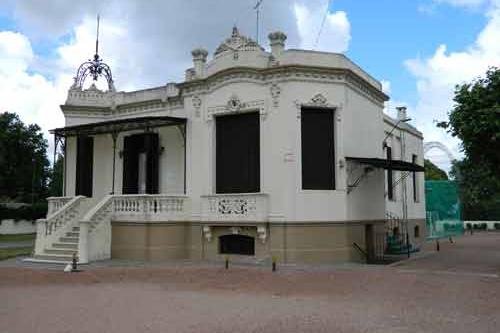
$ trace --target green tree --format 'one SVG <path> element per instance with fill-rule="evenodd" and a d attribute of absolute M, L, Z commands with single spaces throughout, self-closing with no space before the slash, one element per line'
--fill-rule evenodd
<path fill-rule="evenodd" d="M 58 154 L 55 162 L 51 171 L 49 185 L 49 195 L 57 197 L 58 196 L 62 196 L 63 190 L 63 179 L 64 161 L 64 157 L 60 154 Z"/>
<path fill-rule="evenodd" d="M 15 113 L 4 112 L 0 114 L 0 199 L 25 202 L 39 201 L 47 196 L 47 182 L 49 174 L 49 163 L 46 153 L 48 144 L 43 135 L 39 126 L 35 124 L 26 126 Z"/>
<path fill-rule="evenodd" d="M 486 72 L 486 76 L 473 81 L 456 87 L 454 100 L 455 104 L 449 115 L 449 121 L 438 123 L 438 126 L 447 129 L 449 133 L 461 139 L 462 147 L 465 157 L 462 161 L 455 162 L 452 169 L 451 174 L 459 183 L 465 218 L 470 219 L 495 219 L 500 218 L 500 173 L 500 68 L 491 68 Z"/>
<path fill-rule="evenodd" d="M 448 180 L 448 177 L 445 171 L 444 171 L 438 167 L 429 160 L 425 158 L 424 162 L 425 174 L 425 180 Z"/>

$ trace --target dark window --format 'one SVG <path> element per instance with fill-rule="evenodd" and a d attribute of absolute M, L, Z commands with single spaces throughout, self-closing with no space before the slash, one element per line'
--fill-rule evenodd
<path fill-rule="evenodd" d="M 157 133 L 143 133 L 124 137 L 123 164 L 123 183 L 122 194 L 135 194 L 143 192 L 150 194 L 158 194 L 158 183 L 159 143 L 159 138 Z M 141 177 L 140 172 L 145 173 L 145 177 Z M 140 157 L 142 154 L 145 158 Z M 145 187 L 142 190 L 141 186 Z"/>
<path fill-rule="evenodd" d="M 419 238 L 420 236 L 420 230 L 419 225 L 415 225 L 414 230 L 414 236 L 415 238 Z"/>
<path fill-rule="evenodd" d="M 92 197 L 93 187 L 93 137 L 78 136 L 77 139 L 77 150 L 76 173 L 76 184 L 75 195 L 82 195 L 88 197 Z"/>
<path fill-rule="evenodd" d="M 243 235 L 236 235 L 230 234 L 232 235 L 224 235 L 219 237 L 219 250 L 220 254 L 228 254 L 251 255 L 255 255 L 255 242 L 254 238 L 249 236 Z"/>
<path fill-rule="evenodd" d="M 393 189 L 393 172 L 389 164 L 389 168 L 387 170 L 387 188 L 388 198 L 389 200 L 393 200 L 393 194 L 394 196 Z M 390 147 L 386 147 L 386 157 L 388 161 L 392 160 L 392 148 Z"/>
<path fill-rule="evenodd" d="M 417 202 L 418 200 L 418 194 L 417 185 L 416 172 L 414 172 L 412 173 L 413 187 L 413 194 L 414 202 Z M 412 157 L 412 163 L 415 164 L 417 163 L 417 155 L 413 154 Z"/>
<path fill-rule="evenodd" d="M 302 189 L 319 190 L 331 190 L 335 189 L 334 139 L 334 114 L 333 110 L 314 109 L 301 109 L 301 143 L 302 165 Z"/>
<path fill-rule="evenodd" d="M 216 118 L 216 193 L 251 193 L 260 191 L 260 143 L 259 114 L 255 112 L 242 114 L 222 116 Z"/>

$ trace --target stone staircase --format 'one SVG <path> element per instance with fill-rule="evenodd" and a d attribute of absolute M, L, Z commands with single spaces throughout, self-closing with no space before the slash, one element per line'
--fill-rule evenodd
<path fill-rule="evenodd" d="M 74 255 L 79 256 L 79 252 L 80 230 L 79 223 L 82 217 L 92 206 L 93 200 L 80 196 L 70 198 L 64 204 L 60 204 L 54 209 L 50 210 L 46 219 L 37 220 L 37 236 L 35 246 L 34 256 L 24 260 L 32 262 L 53 263 L 59 263 L 64 264 L 71 263 Z"/>
<path fill-rule="evenodd" d="M 68 263 L 72 262 L 73 255 L 76 254 L 78 257 L 79 227 L 72 227 L 72 231 L 66 232 L 64 236 L 59 237 L 58 241 L 51 244 L 43 249 L 43 253 L 34 255 L 33 259 L 40 261 Z"/>

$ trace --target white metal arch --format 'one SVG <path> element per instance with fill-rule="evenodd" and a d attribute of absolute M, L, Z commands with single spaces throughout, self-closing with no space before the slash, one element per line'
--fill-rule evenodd
<path fill-rule="evenodd" d="M 445 145 L 440 142 L 436 141 L 430 141 L 432 142 L 428 142 L 424 143 L 424 155 L 425 155 L 432 149 L 438 149 L 445 153 L 450 161 L 451 162 L 455 160 L 455 158 L 451 152 Z"/>

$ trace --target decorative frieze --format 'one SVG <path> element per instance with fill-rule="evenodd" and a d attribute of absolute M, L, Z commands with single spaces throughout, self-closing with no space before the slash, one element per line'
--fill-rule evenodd
<path fill-rule="evenodd" d="M 251 194 L 230 194 L 210 195 L 202 197 L 203 219 L 209 221 L 267 221 L 267 202 L 268 198 L 267 194 L 259 193 Z"/>
<path fill-rule="evenodd" d="M 264 100 L 255 100 L 246 102 L 242 102 L 237 95 L 233 94 L 225 105 L 221 105 L 207 108 L 206 121 L 212 121 L 214 116 L 225 114 L 232 114 L 241 113 L 245 112 L 258 111 L 261 116 L 262 121 L 266 119 L 267 113 Z"/>
<path fill-rule="evenodd" d="M 279 105 L 279 98 L 281 93 L 281 89 L 277 83 L 273 83 L 270 87 L 270 91 L 274 107 L 278 107 Z"/>

